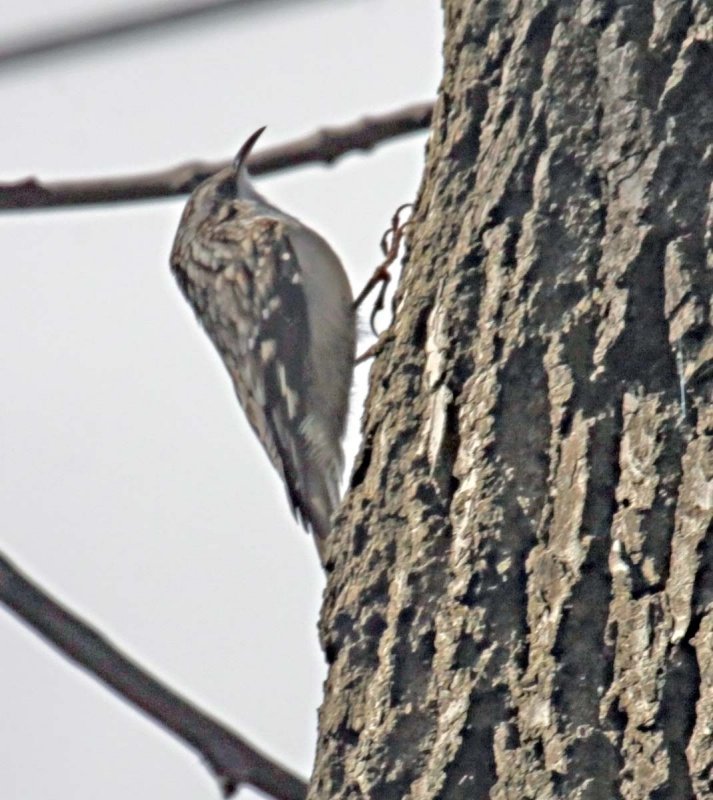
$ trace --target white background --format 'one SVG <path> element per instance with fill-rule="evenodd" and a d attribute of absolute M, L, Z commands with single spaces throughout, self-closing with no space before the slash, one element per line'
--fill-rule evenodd
<path fill-rule="evenodd" d="M 225 721 L 265 751 L 305 777 L 310 773 L 324 668 L 315 630 L 323 582 L 312 543 L 291 518 L 282 488 L 242 417 L 225 372 L 172 281 L 167 259 L 183 199 L 88 209 L 0 214 L 0 546 L 15 562 L 164 680 Z M 0 181 L 35 175 L 47 180 L 137 172 L 190 160 L 228 158 L 252 130 L 267 123 L 263 146 L 435 96 L 440 73 L 440 15 L 435 0 L 345 0 L 267 5 L 265 11 L 224 15 L 146 36 L 0 70 Z M 216 785 L 194 754 L 61 658 L 0 607 L 0 796 L 5 800 L 106 800 L 217 797 Z M 260 191 L 322 232 L 342 256 L 354 286 L 359 289 L 379 259 L 378 240 L 397 204 L 413 199 L 422 168 L 425 135 L 413 136 L 326 167 L 303 169 L 259 181 Z M 67 22 L 143 6 L 126 0 L 2 0 L 2 37 L 6 41 Z M 359 368 L 347 450 L 354 455 L 368 366 Z"/>

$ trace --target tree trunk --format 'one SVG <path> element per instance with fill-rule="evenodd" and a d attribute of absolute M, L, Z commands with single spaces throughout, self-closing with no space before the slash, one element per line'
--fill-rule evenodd
<path fill-rule="evenodd" d="M 597 1 L 566 2 L 445 0 L 445 71 L 392 326 L 372 370 L 362 444 L 335 536 L 322 620 L 322 638 L 330 667 L 310 797 L 379 799 L 713 798 L 713 439 L 711 289 L 713 282 L 713 13 L 710 0 Z"/>

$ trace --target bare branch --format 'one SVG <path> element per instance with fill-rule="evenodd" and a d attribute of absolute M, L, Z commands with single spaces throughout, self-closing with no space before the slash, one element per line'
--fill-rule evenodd
<path fill-rule="evenodd" d="M 241 783 L 249 784 L 278 800 L 304 800 L 307 787 L 301 780 L 260 753 L 231 731 L 175 693 L 113 647 L 106 639 L 44 592 L 16 569 L 9 560 L 0 553 L 0 601 L 63 654 L 93 675 L 124 699 L 142 711 L 191 747 L 206 761 L 218 779 L 225 796 L 230 796 Z"/>
<path fill-rule="evenodd" d="M 80 26 L 76 24 L 40 34 L 24 40 L 0 42 L 0 70 L 33 59 L 104 42 L 110 40 L 148 32 L 230 10 L 254 10 L 260 7 L 284 4 L 285 0 L 235 0 L 203 0 L 203 2 L 187 2 L 170 8 L 160 7 L 143 11 L 133 15 L 109 16 Z"/>
<path fill-rule="evenodd" d="M 193 162 L 157 172 L 125 177 L 69 181 L 44 184 L 33 177 L 14 183 L 0 184 L 0 210 L 10 210 L 112 203 L 186 195 L 200 182 L 230 162 L 225 161 L 216 163 Z M 356 150 L 369 150 L 382 142 L 427 128 L 430 123 L 433 103 L 420 103 L 386 114 L 366 117 L 345 126 L 324 128 L 311 135 L 260 151 L 250 158 L 249 164 L 252 175 L 272 173 L 312 163 L 331 164 L 343 155 Z"/>

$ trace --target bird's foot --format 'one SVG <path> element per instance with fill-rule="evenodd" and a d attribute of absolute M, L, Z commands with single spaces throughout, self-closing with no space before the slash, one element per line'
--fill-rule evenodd
<path fill-rule="evenodd" d="M 374 323 L 377 313 L 383 309 L 387 286 L 391 279 L 389 268 L 398 258 L 401 242 L 410 220 L 401 223 L 400 215 L 405 209 L 412 206 L 412 203 L 404 203 L 397 208 L 392 218 L 390 227 L 384 233 L 380 241 L 380 245 L 384 258 L 383 262 L 378 266 L 354 302 L 354 308 L 358 309 L 366 298 L 377 285 L 381 284 L 380 289 L 370 315 L 370 326 L 373 333 L 377 335 Z M 367 358 L 371 348 L 356 361 L 359 363 Z"/>
<path fill-rule="evenodd" d="M 355 364 L 358 365 L 376 357 L 384 347 L 388 339 L 391 339 L 390 331 L 387 330 L 380 335 L 377 340 L 360 355 L 355 359 Z"/>

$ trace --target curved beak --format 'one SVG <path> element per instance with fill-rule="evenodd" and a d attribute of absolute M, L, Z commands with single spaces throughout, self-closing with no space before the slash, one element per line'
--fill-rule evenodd
<path fill-rule="evenodd" d="M 267 126 L 263 126 L 254 132 L 243 144 L 238 151 L 233 162 L 233 166 L 236 174 L 245 166 L 250 153 L 253 147 L 261 135 L 265 130 Z"/>

